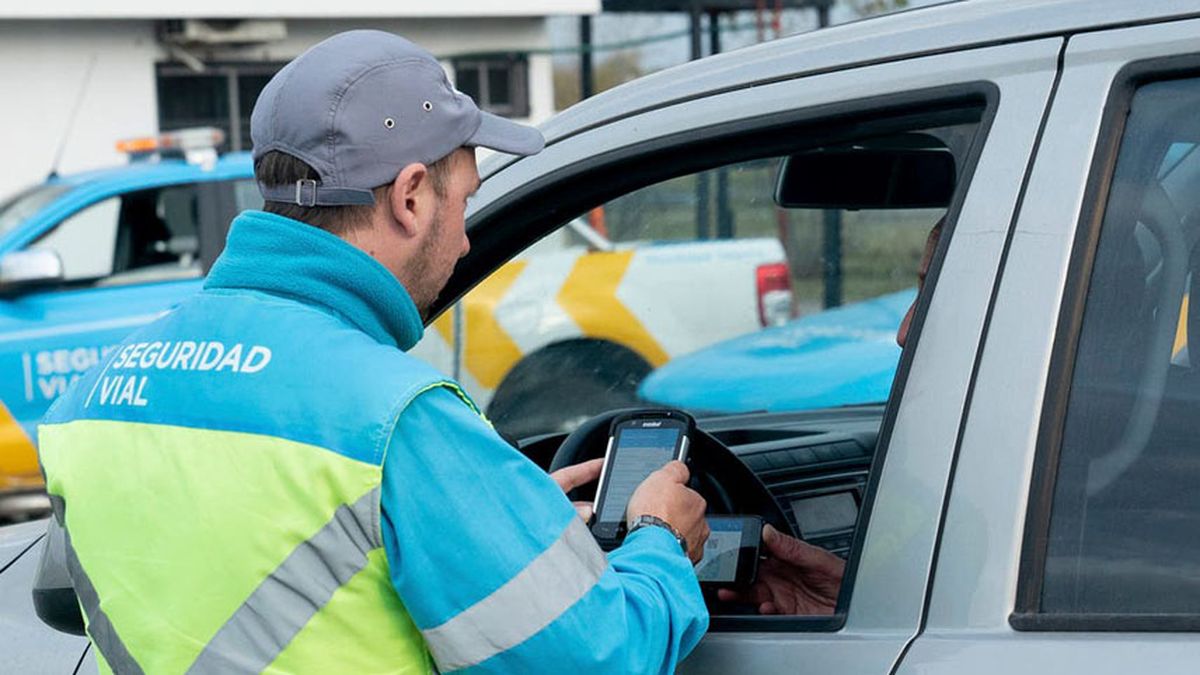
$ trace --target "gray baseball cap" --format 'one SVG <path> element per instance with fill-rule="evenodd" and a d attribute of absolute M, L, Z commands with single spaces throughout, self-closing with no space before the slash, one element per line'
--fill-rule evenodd
<path fill-rule="evenodd" d="M 439 62 L 424 49 L 397 35 L 375 30 L 358 30 L 341 33 L 316 44 L 288 64 L 271 79 L 261 93 L 250 116 L 254 160 L 273 150 L 289 153 L 313 167 L 321 178 L 284 186 L 258 186 L 266 200 L 304 205 L 373 205 L 373 188 L 392 182 L 403 167 L 412 163 L 430 164 L 465 146 L 484 147 L 515 155 L 533 155 L 543 148 L 544 140 L 539 130 L 479 110 L 471 98 L 453 88 Z"/>

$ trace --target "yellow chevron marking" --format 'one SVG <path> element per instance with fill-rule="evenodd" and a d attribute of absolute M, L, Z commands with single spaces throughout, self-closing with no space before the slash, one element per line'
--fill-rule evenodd
<path fill-rule="evenodd" d="M 7 489 L 41 487 L 42 481 L 38 467 L 36 450 L 33 444 L 6 407 L 0 402 L 0 491 Z"/>
<path fill-rule="evenodd" d="M 632 312 L 627 309 L 617 297 L 617 289 L 632 260 L 633 250 L 607 253 L 592 253 L 579 257 L 557 297 L 558 303 L 572 318 L 586 336 L 607 339 L 632 349 L 656 367 L 668 361 L 668 355 Z"/>
<path fill-rule="evenodd" d="M 495 316 L 498 304 L 527 265 L 527 261 L 513 261 L 499 268 L 464 298 L 465 305 L 464 316 L 465 329 L 464 360 L 467 369 L 484 388 L 495 389 L 507 373 L 523 355 L 516 344 L 501 327 Z"/>
<path fill-rule="evenodd" d="M 454 309 L 451 307 L 445 310 L 433 323 L 434 327 L 444 340 L 448 344 L 454 347 Z"/>
<path fill-rule="evenodd" d="M 1187 346 L 1188 339 L 1187 332 L 1187 327 L 1189 312 L 1189 296 L 1185 295 L 1183 300 L 1179 323 L 1178 325 L 1176 338 L 1172 354 L 1177 355 L 1183 348 Z M 1193 359 L 1200 358 L 1200 354 L 1192 357 Z M 1194 359 L 1191 363 L 1197 363 Z"/>

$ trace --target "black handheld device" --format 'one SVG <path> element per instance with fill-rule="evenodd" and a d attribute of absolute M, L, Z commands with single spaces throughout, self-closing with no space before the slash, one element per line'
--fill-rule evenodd
<path fill-rule="evenodd" d="M 742 587 L 752 584 L 756 577 L 760 549 L 763 520 L 760 516 L 724 515 L 707 517 L 710 533 L 704 548 L 703 557 L 696 567 L 697 577 L 703 589 Z"/>
<path fill-rule="evenodd" d="M 647 410 L 624 413 L 612 421 L 604 463 L 597 487 L 592 532 L 603 548 L 611 548 L 619 545 L 626 533 L 626 509 L 633 492 L 652 473 L 673 460 L 687 461 L 687 454 L 694 423 L 690 416 L 679 411 L 662 409 Z"/>

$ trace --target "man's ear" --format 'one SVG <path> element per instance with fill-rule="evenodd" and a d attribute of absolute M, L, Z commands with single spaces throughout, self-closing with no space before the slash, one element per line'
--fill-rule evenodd
<path fill-rule="evenodd" d="M 407 236 L 416 236 L 420 230 L 421 219 L 419 214 L 423 214 L 428 198 L 429 187 L 428 168 L 422 163 L 412 163 L 403 168 L 394 180 L 390 192 L 390 207 L 393 217 Z"/>

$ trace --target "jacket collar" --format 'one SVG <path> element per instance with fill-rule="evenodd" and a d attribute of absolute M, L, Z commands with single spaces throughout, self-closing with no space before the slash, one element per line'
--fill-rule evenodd
<path fill-rule="evenodd" d="M 249 289 L 289 298 L 319 308 L 340 317 L 381 343 L 408 350 L 422 337 L 423 325 L 419 312 L 406 290 L 390 272 L 367 254 L 338 237 L 313 226 L 281 216 L 260 211 L 245 211 L 234 219 L 224 251 L 211 268 L 204 285 L 205 289 Z"/>

